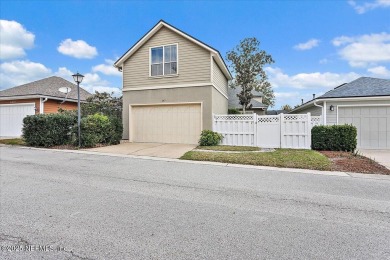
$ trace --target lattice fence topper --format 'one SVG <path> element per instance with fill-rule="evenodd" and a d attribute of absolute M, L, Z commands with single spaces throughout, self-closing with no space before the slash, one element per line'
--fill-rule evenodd
<path fill-rule="evenodd" d="M 322 119 L 321 116 L 312 116 L 311 119 L 311 123 L 314 125 L 320 125 L 322 123 Z"/>
<path fill-rule="evenodd" d="M 278 116 L 260 116 L 257 118 L 257 122 L 260 123 L 278 123 L 280 119 L 280 117 Z"/>
<path fill-rule="evenodd" d="M 283 119 L 287 121 L 303 120 L 307 120 L 307 115 L 303 114 L 301 115 L 297 114 L 299 115 L 283 115 Z"/>
<path fill-rule="evenodd" d="M 224 121 L 229 120 L 246 121 L 253 120 L 253 115 L 214 115 L 214 120 L 219 121 L 217 120 L 222 120 Z"/>

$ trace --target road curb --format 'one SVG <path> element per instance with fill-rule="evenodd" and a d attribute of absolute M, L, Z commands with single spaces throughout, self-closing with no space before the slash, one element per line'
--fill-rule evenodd
<path fill-rule="evenodd" d="M 374 174 L 368 174 L 348 172 L 332 171 L 324 171 L 304 169 L 294 168 L 282 168 L 267 166 L 257 166 L 253 165 L 233 164 L 225 163 L 206 161 L 197 161 L 166 158 L 146 156 L 142 156 L 121 154 L 105 153 L 92 151 L 80 150 L 69 150 L 59 149 L 41 148 L 0 144 L 0 147 L 15 147 L 23 149 L 38 150 L 55 152 L 59 152 L 72 153 L 93 155 L 106 156 L 125 158 L 139 159 L 157 161 L 174 162 L 192 164 L 211 165 L 224 167 L 228 167 L 263 170 L 283 172 L 287 172 L 302 173 L 319 175 L 332 176 L 344 177 L 359 178 L 379 180 L 385 180 L 390 181 L 390 176 L 386 175 Z"/>

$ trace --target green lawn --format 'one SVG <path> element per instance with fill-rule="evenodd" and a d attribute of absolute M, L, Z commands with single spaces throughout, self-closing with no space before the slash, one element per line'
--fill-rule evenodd
<path fill-rule="evenodd" d="M 19 138 L 14 138 L 12 139 L 0 139 L 0 144 L 15 145 L 25 145 L 25 141 L 24 143 L 23 139 Z"/>
<path fill-rule="evenodd" d="M 180 159 L 187 160 L 208 161 L 237 164 L 243 164 L 265 166 L 292 168 L 312 169 L 317 170 L 331 170 L 331 161 L 325 156 L 318 152 L 311 150 L 280 149 L 279 149 L 275 150 L 277 151 L 272 152 L 250 153 L 251 152 L 239 153 L 207 152 L 190 151 L 183 155 Z"/>
<path fill-rule="evenodd" d="M 220 151 L 259 151 L 260 149 L 259 147 L 243 146 L 232 146 L 222 145 L 218 145 L 216 146 L 199 146 L 195 149 L 207 150 Z"/>

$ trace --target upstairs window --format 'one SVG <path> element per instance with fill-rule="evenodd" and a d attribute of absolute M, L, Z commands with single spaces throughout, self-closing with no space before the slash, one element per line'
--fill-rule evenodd
<path fill-rule="evenodd" d="M 155 47 L 151 48 L 151 62 L 150 66 L 151 70 L 150 76 L 156 76 L 173 75 L 177 74 L 177 45 L 165 45 L 167 46 Z"/>

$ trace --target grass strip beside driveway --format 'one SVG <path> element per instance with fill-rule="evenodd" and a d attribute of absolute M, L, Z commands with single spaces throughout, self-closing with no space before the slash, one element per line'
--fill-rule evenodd
<path fill-rule="evenodd" d="M 280 167 L 287 168 L 297 168 L 319 170 L 331 170 L 331 162 L 327 157 L 320 153 L 315 151 L 309 150 L 283 149 L 278 149 L 272 152 L 262 152 L 260 153 L 256 152 L 252 153 L 248 152 L 242 153 L 236 153 L 210 152 L 190 151 L 184 154 L 180 159 L 189 160 L 221 162 L 223 163 L 240 164 Z"/>
<path fill-rule="evenodd" d="M 219 145 L 215 146 L 199 146 L 195 148 L 197 149 L 204 150 L 223 151 L 259 151 L 260 149 L 259 147 L 245 146 L 232 146 L 222 145 Z"/>
<path fill-rule="evenodd" d="M 26 145 L 26 144 L 23 139 L 19 138 L 14 138 L 10 139 L 0 139 L 0 144 L 13 145 Z"/>

